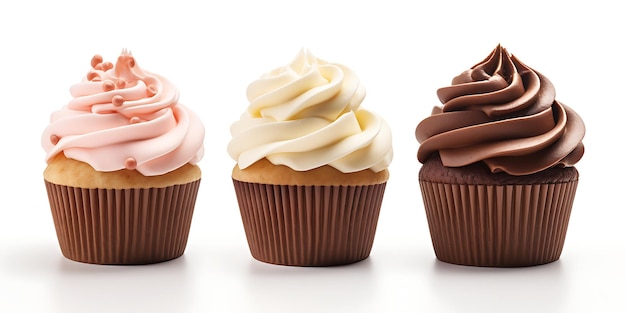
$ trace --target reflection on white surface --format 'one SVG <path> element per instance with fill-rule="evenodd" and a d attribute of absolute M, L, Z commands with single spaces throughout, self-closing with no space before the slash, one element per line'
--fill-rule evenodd
<path fill-rule="evenodd" d="M 409 242 L 377 248 L 368 259 L 350 265 L 335 267 L 288 267 L 263 263 L 252 259 L 245 245 L 193 245 L 178 259 L 158 264 L 135 266 L 106 266 L 85 264 L 67 260 L 61 254 L 55 241 L 46 240 L 46 244 L 27 242 L 0 250 L 0 275 L 3 283 L 0 292 L 0 312 L 262 312 L 435 312 L 596 312 L 600 308 L 624 306 L 620 301 L 625 270 L 617 265 L 626 257 L 623 252 L 620 259 L 601 258 L 610 251 L 579 243 L 580 249 L 568 249 L 559 261 L 544 265 L 522 268 L 483 268 L 454 265 L 437 261 L 430 246 L 413 244 Z"/>
<path fill-rule="evenodd" d="M 263 312 L 277 311 L 282 312 L 323 312 L 331 309 L 347 312 L 360 312 L 369 310 L 379 301 L 378 296 L 380 286 L 375 269 L 370 258 L 348 265 L 333 267 L 287 267 L 262 263 L 255 260 L 250 260 L 248 272 L 243 283 L 248 298 L 250 310 L 254 308 Z M 299 303 L 299 307 L 294 307 L 293 303 Z"/>
<path fill-rule="evenodd" d="M 86 264 L 66 259 L 52 247 L 23 246 L 12 251 L 11 258 L 6 260 L 14 275 L 30 286 L 36 285 L 44 289 L 32 303 L 25 302 L 24 307 L 37 304 L 45 308 L 45 312 L 185 312 L 192 303 L 190 299 L 194 293 L 185 256 L 166 262 L 151 265 L 133 266 L 117 266 Z M 44 293 L 48 297 L 41 297 Z"/>
<path fill-rule="evenodd" d="M 548 264 L 530 267 L 510 268 L 494 268 L 459 266 L 434 260 L 433 270 L 428 277 L 429 283 L 435 296 L 438 297 L 440 303 L 445 304 L 447 311 L 454 312 L 466 311 L 477 312 L 487 309 L 491 311 L 522 312 L 529 310 L 533 311 L 539 308 L 548 312 L 559 312 L 567 298 L 568 287 L 567 276 L 562 269 L 562 265 L 560 260 Z"/>
<path fill-rule="evenodd" d="M 132 312 L 148 312 L 157 310 L 163 312 L 185 312 L 191 303 L 190 299 L 193 295 L 193 284 L 190 283 L 185 256 L 167 262 L 144 266 L 105 266 L 81 264 L 67 260 L 59 264 L 57 275 L 50 282 L 50 291 L 53 299 L 52 303 L 57 312 L 78 312 L 82 310 L 86 312 L 115 312 L 121 310 Z"/>

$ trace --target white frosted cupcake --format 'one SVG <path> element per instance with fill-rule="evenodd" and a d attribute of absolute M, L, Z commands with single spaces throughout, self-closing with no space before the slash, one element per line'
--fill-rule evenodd
<path fill-rule="evenodd" d="M 240 119 L 231 126 L 232 139 L 228 146 L 228 152 L 236 162 L 232 175 L 243 223 L 252 256 L 260 261 L 277 264 L 301 266 L 323 266 L 353 263 L 368 258 L 372 247 L 392 155 L 391 134 L 389 127 L 379 116 L 360 107 L 365 95 L 365 90 L 354 73 L 345 66 L 316 58 L 307 50 L 302 50 L 290 64 L 271 71 L 249 85 L 247 93 L 250 104 Z"/>

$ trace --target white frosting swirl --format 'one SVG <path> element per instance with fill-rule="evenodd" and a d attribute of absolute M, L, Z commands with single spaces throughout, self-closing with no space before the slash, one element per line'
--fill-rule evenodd
<path fill-rule="evenodd" d="M 392 160 L 391 132 L 387 124 L 379 116 L 359 107 L 365 96 L 365 90 L 354 73 L 343 65 L 327 62 L 317 58 L 304 48 L 290 64 L 267 73 L 249 85 L 247 91 L 247 96 L 250 103 L 248 108 L 238 121 L 231 126 L 232 139 L 228 146 L 228 154 L 238 162 L 239 167 L 243 169 L 264 158 L 277 165 L 285 165 L 297 171 L 305 171 L 325 165 L 329 165 L 344 173 L 355 172 L 366 169 L 378 172 L 387 168 Z"/>

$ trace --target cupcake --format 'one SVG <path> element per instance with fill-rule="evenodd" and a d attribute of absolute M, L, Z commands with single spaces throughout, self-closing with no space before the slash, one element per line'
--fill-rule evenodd
<path fill-rule="evenodd" d="M 44 178 L 56 232 L 62 254 L 67 258 L 75 261 L 97 264 L 145 264 L 165 261 L 179 257 L 184 253 L 201 176 L 197 163 L 203 156 L 204 127 L 197 115 L 178 102 L 179 91 L 171 82 L 159 75 L 142 70 L 129 52 L 124 50 L 114 64 L 104 61 L 98 54 L 91 59 L 91 68 L 82 81 L 70 88 L 72 98 L 67 105 L 52 113 L 49 124 L 43 132 L 41 144 L 46 153 L 47 166 L 44 172 Z"/>
<path fill-rule="evenodd" d="M 371 252 L 384 191 L 389 176 L 388 167 L 392 158 L 391 133 L 389 127 L 379 116 L 360 107 L 366 91 L 352 70 L 340 64 L 327 62 L 317 58 L 304 48 L 291 63 L 268 72 L 250 84 L 247 90 L 249 105 L 239 120 L 231 126 L 232 137 L 227 149 L 230 156 L 237 162 L 232 171 L 232 178 L 251 255 L 257 260 L 268 263 L 295 266 L 329 266 L 353 263 L 367 258 Z"/>
<path fill-rule="evenodd" d="M 434 250 L 437 258 L 445 262 L 464 265 L 498 267 L 515 267 L 545 264 L 559 259 L 563 247 L 579 175 L 574 165 L 581 159 L 584 151 L 582 141 L 585 131 L 584 123 L 572 109 L 555 99 L 555 88 L 546 77 L 524 64 L 499 44 L 487 58 L 454 78 L 450 86 L 441 88 L 436 92 L 443 105 L 434 107 L 431 115 L 418 124 L 415 133 L 420 144 L 417 157 L 422 166 L 419 172 L 419 181 Z"/>

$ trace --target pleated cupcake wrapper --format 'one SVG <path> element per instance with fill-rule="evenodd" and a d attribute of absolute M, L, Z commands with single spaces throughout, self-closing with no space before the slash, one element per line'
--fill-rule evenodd
<path fill-rule="evenodd" d="M 420 181 L 432 242 L 436 256 L 439 260 L 450 263 L 465 265 L 499 267 L 515 267 L 545 264 L 559 259 L 563 248 L 578 180 L 570 182 L 549 184 L 496 186 L 484 185 L 462 185 L 435 183 Z"/>
<path fill-rule="evenodd" d="M 200 180 L 188 183 L 161 188 L 127 189 L 90 189 L 71 187 L 45 182 L 57 236 L 63 255 L 69 259 L 81 262 L 99 264 L 147 264 L 170 260 L 181 256 L 185 250 Z"/>
<path fill-rule="evenodd" d="M 368 258 L 372 248 L 378 219 L 386 183 L 360 186 L 297 186 L 250 183 L 233 180 L 246 236 L 252 256 L 259 261 L 275 264 L 297 266 L 328 266 L 348 264 Z"/>

